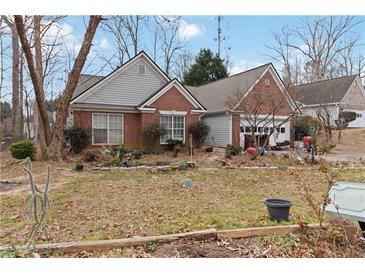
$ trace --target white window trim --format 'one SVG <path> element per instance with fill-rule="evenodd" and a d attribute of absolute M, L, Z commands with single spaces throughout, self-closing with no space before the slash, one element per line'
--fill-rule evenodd
<path fill-rule="evenodd" d="M 96 113 L 92 113 L 92 145 L 123 145 L 124 143 L 124 114 L 116 113 L 104 113 L 94 112 Z M 95 114 L 100 115 L 100 114 L 105 115 L 107 115 L 107 143 L 94 143 L 94 137 L 93 124 L 94 116 Z M 121 116 L 122 118 L 122 129 L 121 127 L 122 132 L 121 139 L 121 143 L 109 143 L 109 117 L 110 115 Z"/>
<path fill-rule="evenodd" d="M 159 111 L 161 115 L 171 115 L 184 116 L 188 113 L 185 111 L 174 111 L 176 110 L 169 111 L 165 111 L 161 110 Z"/>
<path fill-rule="evenodd" d="M 185 144 L 185 131 L 186 123 L 185 125 L 186 119 L 185 120 L 186 111 L 185 114 L 177 114 L 180 112 L 175 112 L 174 110 L 174 114 L 170 114 L 173 112 L 171 111 L 160 111 L 161 115 L 174 116 L 183 116 L 183 144 Z M 174 121 L 172 121 L 172 133 L 173 135 L 174 127 Z M 163 144 L 167 144 L 167 142 L 163 142 L 160 137 L 160 144 L 165 145 Z M 160 119 L 160 125 L 161 123 L 161 117 Z M 181 112 L 179 113 L 183 113 L 185 112 Z"/>

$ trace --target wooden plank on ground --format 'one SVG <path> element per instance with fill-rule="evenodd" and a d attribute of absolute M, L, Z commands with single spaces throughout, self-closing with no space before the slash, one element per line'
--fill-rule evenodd
<path fill-rule="evenodd" d="M 66 253 L 71 252 L 94 251 L 101 251 L 119 248 L 144 245 L 150 242 L 165 243 L 179 240 L 183 239 L 194 240 L 204 240 L 210 238 L 216 238 L 217 233 L 216 229 L 211 229 L 207 230 L 183 233 L 167 235 L 155 236 L 128 238 L 112 240 L 88 241 L 72 242 L 62 243 L 40 244 L 36 245 L 36 253 L 55 252 Z M 25 250 L 25 247 L 20 248 Z M 0 248 L 4 250 L 4 247 Z"/>
<path fill-rule="evenodd" d="M 288 234 L 293 233 L 299 230 L 301 226 L 297 225 L 287 225 L 283 226 L 279 226 L 261 227 L 250 228 L 240 229 L 225 230 L 217 231 L 217 239 L 238 238 L 252 237 L 259 236 L 265 236 L 275 234 Z M 318 225 L 308 225 L 307 228 L 317 228 L 320 226 Z"/>

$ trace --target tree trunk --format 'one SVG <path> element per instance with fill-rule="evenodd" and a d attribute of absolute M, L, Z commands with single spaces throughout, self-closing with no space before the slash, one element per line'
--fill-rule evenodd
<path fill-rule="evenodd" d="M 22 53 L 20 55 L 20 64 L 19 83 L 19 94 L 20 92 L 19 101 L 19 105 L 20 119 L 19 117 L 20 123 L 20 132 L 23 139 L 24 137 L 24 98 L 23 94 L 24 90 L 24 79 L 23 75 L 24 61 Z"/>
<path fill-rule="evenodd" d="M 84 39 L 82 45 L 70 74 L 63 94 L 60 100 L 56 116 L 52 138 L 51 143 L 49 147 L 49 152 L 53 158 L 60 160 L 64 157 L 62 151 L 64 136 L 64 130 L 67 118 L 68 112 L 69 107 L 73 93 L 75 89 L 82 69 L 86 61 L 86 58 L 90 50 L 92 43 L 93 38 L 95 34 L 97 27 L 101 20 L 101 16 L 90 16 L 89 24 L 85 34 Z"/>
<path fill-rule="evenodd" d="M 24 53 L 27 61 L 29 73 L 33 84 L 37 106 L 37 110 L 39 114 L 39 138 L 41 146 L 42 152 L 42 158 L 47 157 L 47 139 L 49 139 L 50 131 L 50 127 L 44 103 L 43 89 L 42 82 L 43 82 L 34 64 L 33 56 L 32 52 L 31 47 L 27 39 L 26 34 L 25 28 L 22 16 L 14 16 L 17 29 Z M 34 24 L 35 30 L 34 29 L 35 48 L 41 43 L 36 39 L 40 39 L 40 31 L 37 30 L 37 26 L 38 22 L 35 16 Z M 39 55 L 36 56 L 39 58 Z"/>
<path fill-rule="evenodd" d="M 61 98 L 57 111 L 56 118 L 52 135 L 51 136 L 50 126 L 44 102 L 44 93 L 41 50 L 40 23 L 40 16 L 34 16 L 34 34 L 35 56 L 35 65 L 34 63 L 33 56 L 30 45 L 26 37 L 25 28 L 22 16 L 15 16 L 15 22 L 26 58 L 30 75 L 33 85 L 40 119 L 39 124 L 39 135 L 43 158 L 44 156 L 60 160 L 62 159 L 62 150 L 65 124 L 67 118 L 68 110 L 72 96 L 77 84 L 81 71 L 85 63 L 86 59 L 91 47 L 93 38 L 95 34 L 97 27 L 103 17 L 99 16 L 90 16 L 89 22 L 82 45 L 77 56 L 73 67 L 69 75 L 64 92 Z"/>
<path fill-rule="evenodd" d="M 22 135 L 21 129 L 20 112 L 20 101 L 19 103 L 20 93 L 19 89 L 20 87 L 19 83 L 20 65 L 20 54 L 19 39 L 17 30 L 15 24 L 9 20 L 8 16 L 2 16 L 2 18 L 11 30 L 12 48 L 12 130 L 13 140 L 17 140 L 21 139 Z"/>
<path fill-rule="evenodd" d="M 44 81 L 42 61 L 41 35 L 41 16 L 34 16 L 34 45 L 35 51 L 34 49 L 35 55 L 35 72 L 40 82 L 39 96 L 44 104 Z M 36 133 L 39 137 L 39 142 L 41 150 L 42 158 L 48 158 L 48 150 L 47 148 L 50 143 L 51 139 L 51 134 L 50 123 L 48 117 L 47 111 L 44 106 L 44 114 L 39 107 L 37 102 L 38 109 L 37 114 L 38 112 L 38 132 Z M 46 121 L 42 118 L 42 114 L 46 116 Z"/>

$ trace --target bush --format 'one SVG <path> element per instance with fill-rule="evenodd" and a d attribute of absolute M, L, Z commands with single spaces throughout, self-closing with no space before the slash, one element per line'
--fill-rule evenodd
<path fill-rule="evenodd" d="M 120 150 L 116 150 L 112 152 L 113 160 L 111 161 L 111 165 L 114 167 L 118 167 L 122 166 L 124 156 L 124 152 L 123 154 Z"/>
<path fill-rule="evenodd" d="M 96 161 L 97 159 L 97 155 L 95 153 L 91 152 L 87 151 L 89 152 L 85 152 L 83 157 L 85 161 L 90 162 Z"/>
<path fill-rule="evenodd" d="M 150 147 L 146 147 L 143 152 L 143 154 L 150 155 L 156 155 L 161 154 L 161 150 L 156 148 Z"/>
<path fill-rule="evenodd" d="M 227 147 L 225 153 L 225 157 L 227 158 L 231 158 L 231 156 L 235 156 L 239 155 L 242 151 L 242 147 L 231 145 L 227 145 Z"/>
<path fill-rule="evenodd" d="M 198 147 L 202 147 L 201 146 L 203 143 L 208 134 L 209 134 L 210 128 L 204 121 L 198 121 L 190 126 L 188 130 L 190 134 L 192 134 L 195 141 Z"/>
<path fill-rule="evenodd" d="M 309 116 L 303 116 L 299 117 L 294 120 L 295 138 L 296 141 L 301 141 L 304 136 L 310 136 L 314 134 L 312 133 L 318 133 L 322 128 L 321 122 L 317 119 L 313 117 Z M 315 132 L 312 131 L 314 130 Z"/>
<path fill-rule="evenodd" d="M 81 127 L 77 126 L 72 127 L 65 130 L 65 141 L 70 144 L 71 148 L 71 149 L 75 154 L 79 154 L 84 148 L 86 148 L 89 143 L 90 137 L 89 131 Z"/>
<path fill-rule="evenodd" d="M 180 140 L 172 139 L 168 139 L 167 141 L 166 139 L 167 147 L 168 151 L 175 151 L 175 147 L 178 146 L 179 146 L 181 150 L 181 148 L 183 144 L 184 143 Z"/>
<path fill-rule="evenodd" d="M 137 160 L 142 158 L 143 152 L 141 151 L 136 150 L 132 152 L 131 153 L 131 158 L 133 159 L 137 159 Z"/>
<path fill-rule="evenodd" d="M 166 128 L 163 125 L 156 123 L 152 124 L 150 124 L 144 131 L 144 135 L 145 139 L 147 142 L 152 144 L 159 138 L 167 133 L 167 132 Z"/>
<path fill-rule="evenodd" d="M 27 157 L 28 157 L 33 160 L 36 153 L 36 148 L 32 140 L 21 140 L 10 145 L 10 152 L 13 157 L 17 159 L 24 159 Z"/>
<path fill-rule="evenodd" d="M 341 111 L 339 115 L 339 119 L 343 119 L 346 123 L 350 123 L 352 121 L 356 120 L 356 114 L 357 116 L 356 112 L 350 111 Z"/>

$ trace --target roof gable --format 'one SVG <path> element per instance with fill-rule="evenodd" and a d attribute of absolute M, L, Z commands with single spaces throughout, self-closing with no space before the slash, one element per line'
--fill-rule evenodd
<path fill-rule="evenodd" d="M 143 52 L 140 53 L 105 77 L 96 82 L 78 95 L 74 94 L 74 98 L 70 103 L 109 104 L 127 106 L 137 106 L 148 97 L 163 85 L 170 80 L 166 74 Z M 139 74 L 139 65 L 145 65 L 145 74 Z"/>
<path fill-rule="evenodd" d="M 145 100 L 139 105 L 139 109 L 143 109 L 148 108 L 159 98 L 167 92 L 174 86 L 185 98 L 186 99 L 194 106 L 195 110 L 204 111 L 205 111 L 205 108 L 183 85 L 175 78 L 161 87 L 161 88 L 152 94 Z"/>
<path fill-rule="evenodd" d="M 273 65 L 270 63 L 262 66 L 251 69 L 207 84 L 203 86 L 195 87 L 187 87 L 197 99 L 205 105 L 209 112 L 213 112 L 230 110 L 230 108 L 227 104 L 227 99 L 234 97 L 238 89 L 243 97 L 242 99 L 250 93 L 266 72 L 270 73 L 274 79 L 277 85 L 287 100 L 290 106 L 293 111 L 297 109 L 295 103 L 286 90 L 282 81 Z"/>
<path fill-rule="evenodd" d="M 351 75 L 353 76 L 348 76 L 331 79 L 323 80 L 318 81 L 306 84 L 299 85 L 295 87 L 295 92 L 298 98 L 296 99 L 305 105 L 314 105 L 325 104 L 340 103 L 343 99 L 357 75 Z"/>
<path fill-rule="evenodd" d="M 185 87 L 201 102 L 202 102 L 209 111 L 216 111 L 227 110 L 229 109 L 226 103 L 226 99 L 231 96 L 233 96 L 237 89 L 239 89 L 244 93 L 248 92 L 252 86 L 269 67 L 272 64 L 265 64 L 265 65 L 246 71 L 221 79 L 215 81 L 202 86 L 194 87 Z"/>

